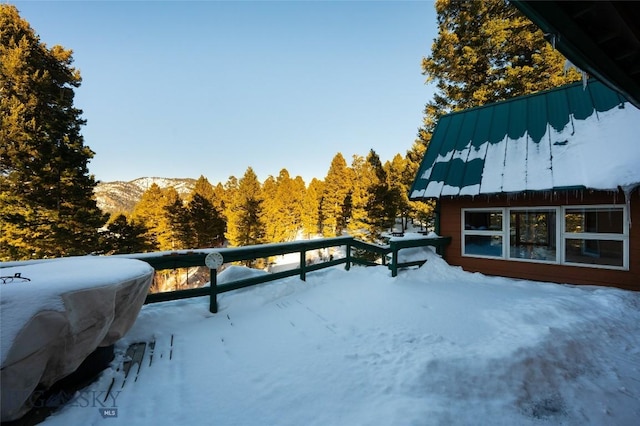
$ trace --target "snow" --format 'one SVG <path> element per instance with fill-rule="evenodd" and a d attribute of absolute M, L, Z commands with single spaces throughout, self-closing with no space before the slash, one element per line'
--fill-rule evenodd
<path fill-rule="evenodd" d="M 26 262 L 21 266 L 13 266 L 0 269 L 0 277 L 11 277 L 18 273 L 29 281 L 16 280 L 0 285 L 0 312 L 1 336 L 0 357 L 3 364 L 16 336 L 30 318 L 39 312 L 48 310 L 57 311 L 64 311 L 63 294 L 79 290 L 113 285 L 125 280 L 131 280 L 151 273 L 152 269 L 147 263 L 136 260 L 107 257 L 98 257 L 88 256 L 41 261 L 41 263 L 33 262 Z"/>
<path fill-rule="evenodd" d="M 525 189 L 527 185 L 527 140 L 526 135 L 520 138 L 510 140 L 506 145 L 506 152 L 504 160 L 501 188 L 503 192 L 514 192 L 522 190 L 524 184 Z M 485 171 L 487 167 L 487 163 L 485 163 Z"/>
<path fill-rule="evenodd" d="M 635 187 L 640 185 L 640 151 L 637 146 L 640 129 L 640 110 L 626 102 L 603 112 L 598 112 L 594 109 L 589 117 L 577 118 L 570 113 L 567 124 L 561 129 L 556 129 L 550 123 L 546 123 L 546 131 L 539 141 L 526 131 L 523 136 L 512 138 L 507 135 L 498 143 L 484 142 L 478 145 L 478 149 L 471 149 L 474 141 L 470 141 L 465 148 L 458 147 L 438 156 L 433 165 L 421 175 L 419 179 L 428 181 L 426 189 L 412 191 L 411 198 L 427 198 L 451 195 L 471 195 L 546 190 L 556 188 L 583 187 L 599 190 L 616 190 L 620 187 Z M 449 161 L 453 158 L 464 160 L 465 152 L 469 152 L 466 162 L 481 159 L 484 163 L 479 185 L 470 185 L 459 189 L 454 182 L 429 180 L 435 164 Z"/>
<path fill-rule="evenodd" d="M 432 425 L 447 424 L 537 425 L 554 424 L 579 425 L 635 425 L 640 417 L 640 294 L 611 288 L 562 285 L 489 277 L 450 266 L 429 249 L 421 254 L 429 260 L 423 267 L 404 270 L 394 279 L 385 267 L 331 268 L 308 274 L 306 282 L 291 278 L 219 295 L 219 313 L 211 315 L 207 297 L 144 306 L 131 331 L 117 344 L 117 358 L 96 382 L 79 392 L 74 400 L 45 421 L 45 425 L 91 424 L 164 425 L 182 424 L 205 425 Z M 152 365 L 147 354 L 136 380 L 121 385 L 123 372 L 116 370 L 129 343 L 156 340 Z M 232 267 L 220 279 L 236 279 L 256 273 L 240 267 Z M 105 420 L 105 408 L 117 410 L 114 416 Z M 106 393 L 114 379 L 116 384 L 108 398 Z"/>

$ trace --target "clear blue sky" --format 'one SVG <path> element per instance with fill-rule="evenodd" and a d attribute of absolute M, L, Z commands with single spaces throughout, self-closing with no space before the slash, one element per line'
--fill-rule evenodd
<path fill-rule="evenodd" d="M 341 151 L 349 164 L 353 154 L 366 155 L 372 147 L 384 161 L 411 148 L 421 122 L 424 104 L 432 97 L 433 89 L 425 85 L 420 66 L 422 57 L 428 55 L 438 31 L 433 1 L 389 2 L 359 1 L 325 2 L 221 2 L 217 1 L 177 2 L 12 1 L 47 46 L 59 44 L 74 51 L 75 67 L 79 68 L 84 81 L 76 93 L 75 106 L 83 110 L 87 124 L 82 130 L 86 143 L 96 153 L 89 170 L 100 181 L 129 180 L 144 176 L 191 177 L 206 176 L 212 183 L 225 182 L 230 175 L 241 177 L 250 165 L 261 181 L 286 167 L 292 176 L 301 175 L 307 183 L 314 177 L 324 178 L 334 155 Z"/>

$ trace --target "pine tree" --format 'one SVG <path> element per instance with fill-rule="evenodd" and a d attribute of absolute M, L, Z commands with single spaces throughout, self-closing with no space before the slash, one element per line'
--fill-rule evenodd
<path fill-rule="evenodd" d="M 375 178 L 369 190 L 371 194 L 367 208 L 370 223 L 374 232 L 374 236 L 378 237 L 379 232 L 385 229 L 392 229 L 398 211 L 397 198 L 395 191 L 390 188 L 386 172 L 377 153 L 371 149 L 366 160 L 374 174 Z"/>
<path fill-rule="evenodd" d="M 238 179 L 233 175 L 228 178 L 223 187 L 224 191 L 224 198 L 222 203 L 224 207 L 222 211 L 226 221 L 228 224 L 229 220 L 227 213 L 232 202 L 238 189 Z"/>
<path fill-rule="evenodd" d="M 169 187 L 162 190 L 162 197 L 160 200 L 162 207 L 162 215 L 156 229 L 161 250 L 172 250 L 186 248 L 182 246 L 180 234 L 183 230 L 183 224 L 185 223 L 183 210 L 184 203 L 177 191 L 174 187 Z M 172 216 L 171 212 L 180 212 Z"/>
<path fill-rule="evenodd" d="M 265 228 L 262 219 L 262 204 L 263 200 L 261 190 L 261 186 L 253 169 L 250 166 L 246 171 L 243 177 L 239 180 L 237 188 L 233 192 L 233 197 L 227 206 L 227 219 L 228 217 L 226 238 L 232 246 L 244 246 L 264 243 Z"/>
<path fill-rule="evenodd" d="M 279 216 L 280 205 L 281 201 L 278 199 L 276 179 L 272 176 L 268 176 L 262 185 L 262 195 L 263 199 L 262 208 L 262 215 L 265 225 L 265 242 L 276 242 L 278 237 L 277 236 L 285 218 Z"/>
<path fill-rule="evenodd" d="M 145 236 L 149 230 L 143 224 L 134 220 L 128 220 L 125 214 L 118 214 L 107 226 L 107 230 L 100 233 L 101 247 L 105 254 L 125 254 L 146 252 L 158 249 L 147 240 Z"/>
<path fill-rule="evenodd" d="M 93 193 L 96 183 L 93 176 L 88 173 L 88 163 L 94 154 L 84 141 L 79 129 L 86 123 L 81 117 L 82 111 L 74 107 L 74 89 L 81 85 L 80 72 L 73 67 L 72 51 L 59 46 L 47 47 L 38 37 L 28 23 L 20 17 L 16 7 L 6 4 L 0 5 L 0 260 L 35 258 L 85 254 L 98 249 L 98 230 L 109 218 L 98 209 Z"/>
<path fill-rule="evenodd" d="M 182 248 L 182 242 L 188 238 L 183 234 L 186 232 L 182 225 L 185 221 L 183 203 L 175 188 L 171 187 L 163 190 L 154 182 L 142 195 L 140 200 L 136 205 L 132 213 L 132 219 L 140 222 L 149 229 L 146 237 L 152 244 L 162 250 L 172 250 Z"/>
<path fill-rule="evenodd" d="M 295 179 L 291 179 L 287 169 L 282 169 L 276 179 L 271 176 L 263 183 L 263 192 L 264 200 L 263 207 L 266 236 L 266 242 L 282 242 L 294 240 L 301 226 L 302 206 L 302 201 L 306 192 L 304 181 L 299 176 Z"/>
<path fill-rule="evenodd" d="M 409 189 L 415 177 L 415 172 L 411 171 L 411 175 L 407 173 L 408 163 L 400 154 L 396 154 L 391 161 L 386 162 L 384 167 L 387 175 L 387 181 L 390 191 L 390 195 L 392 202 L 397 208 L 397 213 L 402 219 L 402 229 L 407 230 L 407 222 L 411 212 L 408 195 Z"/>
<path fill-rule="evenodd" d="M 347 220 L 350 214 L 351 200 L 351 173 L 344 158 L 341 153 L 337 153 L 334 157 L 324 181 L 321 209 L 322 217 L 322 234 L 326 237 L 339 236 L 346 227 Z"/>
<path fill-rule="evenodd" d="M 214 208 L 218 211 L 225 222 L 225 224 L 227 220 L 225 215 L 227 199 L 228 199 L 226 192 L 222 184 L 218 183 L 214 188 L 214 196 L 212 202 Z"/>
<path fill-rule="evenodd" d="M 186 207 L 183 224 L 190 232 L 186 234 L 190 237 L 185 243 L 185 248 L 207 248 L 220 246 L 224 241 L 224 236 L 226 224 L 221 214 L 206 197 L 196 192 Z"/>
<path fill-rule="evenodd" d="M 216 197 L 215 191 L 213 185 L 209 182 L 207 178 L 202 175 L 195 182 L 193 190 L 191 191 L 190 198 L 197 194 L 208 200 L 213 204 Z"/>
<path fill-rule="evenodd" d="M 305 195 L 302 201 L 301 224 L 304 235 L 308 238 L 321 232 L 321 219 L 320 210 L 323 191 L 323 181 L 313 178 L 310 183 L 305 192 Z"/>
<path fill-rule="evenodd" d="M 428 82 L 435 82 L 438 90 L 433 99 L 425 105 L 423 126 L 418 132 L 418 142 L 427 145 L 439 117 L 445 113 L 478 106 L 554 87 L 578 80 L 581 76 L 574 70 L 564 74 L 565 58 L 545 40 L 542 32 L 516 8 L 504 0 L 471 0 L 467 1 L 445 0 L 435 0 L 439 32 L 433 44 L 431 55 L 423 59 L 422 68 Z"/>
<path fill-rule="evenodd" d="M 353 179 L 353 185 L 351 193 L 351 213 L 347 228 L 350 235 L 358 239 L 363 240 L 374 241 L 376 237 L 372 236 L 377 232 L 371 226 L 368 209 L 370 205 L 370 200 L 372 196 L 371 189 L 378 180 L 371 165 L 362 155 L 354 155 L 352 160 L 351 167 Z"/>
<path fill-rule="evenodd" d="M 288 211 L 291 216 L 289 234 L 288 240 L 294 240 L 301 231 L 303 226 L 302 221 L 304 202 L 306 195 L 306 184 L 301 176 L 297 176 L 289 183 L 288 188 L 282 189 L 285 191 L 289 191 L 288 204 Z"/>
<path fill-rule="evenodd" d="M 224 241 L 224 233 L 227 225 L 221 212 L 214 203 L 221 205 L 223 200 L 219 200 L 215 189 L 204 176 L 200 176 L 189 196 L 186 204 L 176 201 L 174 205 L 166 207 L 172 225 L 182 248 L 206 248 L 220 246 Z"/>

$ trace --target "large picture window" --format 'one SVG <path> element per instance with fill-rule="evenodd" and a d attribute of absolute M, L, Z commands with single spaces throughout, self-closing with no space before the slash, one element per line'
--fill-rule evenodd
<path fill-rule="evenodd" d="M 536 260 L 553 261 L 557 260 L 556 210 L 552 209 L 528 210 L 522 210 L 510 209 L 509 220 L 510 245 L 508 254 L 510 258 Z"/>
<path fill-rule="evenodd" d="M 628 269 L 628 225 L 625 208 L 621 206 L 566 206 L 560 207 L 501 208 L 485 209 L 462 209 L 462 252 L 464 256 L 496 258 L 511 260 L 526 261 L 621 269 Z"/>

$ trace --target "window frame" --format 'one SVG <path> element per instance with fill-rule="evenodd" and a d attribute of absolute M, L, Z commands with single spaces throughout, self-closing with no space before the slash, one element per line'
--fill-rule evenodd
<path fill-rule="evenodd" d="M 504 257 L 505 231 L 505 208 L 501 207 L 496 208 L 468 208 L 462 209 L 461 220 L 462 238 L 461 245 L 462 255 L 468 257 L 492 259 L 500 259 Z M 502 237 L 502 256 L 495 256 L 472 254 L 465 254 L 466 236 L 498 236 Z M 502 230 L 467 230 L 465 224 L 465 214 L 467 211 L 477 213 L 494 213 L 499 212 L 502 216 Z"/>
<path fill-rule="evenodd" d="M 506 232 L 509 239 L 504 249 L 505 251 L 504 256 L 506 260 L 526 262 L 552 264 L 559 264 L 561 263 L 559 254 L 561 245 L 560 241 L 561 239 L 561 234 L 558 222 L 561 212 L 561 208 L 557 206 L 534 206 L 530 207 L 513 207 L 505 208 L 508 216 L 507 221 Z M 555 260 L 539 259 L 534 259 L 511 257 L 510 252 L 511 211 L 520 212 L 551 211 L 555 211 L 555 251 L 556 249 Z"/>
<path fill-rule="evenodd" d="M 574 205 L 562 206 L 562 240 L 561 263 L 570 266 L 585 267 L 602 269 L 625 270 L 629 270 L 629 221 L 627 209 L 625 205 L 607 204 L 601 205 Z M 570 239 L 606 241 L 621 241 L 623 244 L 623 253 L 622 266 L 594 264 L 571 262 L 566 260 L 566 241 Z M 566 231 L 566 222 L 565 218 L 568 210 L 579 210 L 581 209 L 614 209 L 622 211 L 622 233 L 608 233 L 586 232 L 575 233 Z"/>
<path fill-rule="evenodd" d="M 562 265 L 566 266 L 628 271 L 630 262 L 629 255 L 629 224 L 627 206 L 618 204 L 591 204 L 587 205 L 533 206 L 461 208 L 461 256 L 464 257 L 534 263 Z M 510 256 L 511 227 L 511 212 L 536 211 L 555 211 L 555 245 L 556 253 L 555 260 L 550 260 L 519 258 Z M 622 241 L 623 245 L 623 253 L 622 266 L 571 262 L 566 260 L 566 242 L 571 239 L 586 240 Z M 585 210 L 587 209 L 610 209 L 621 210 L 623 214 L 623 225 L 622 234 L 585 232 L 578 233 L 572 232 L 566 232 L 566 217 L 567 211 L 576 210 Z M 502 238 L 502 252 L 501 256 L 466 254 L 466 236 L 497 236 Z M 494 213 L 499 212 L 502 216 L 502 230 L 467 230 L 465 220 L 467 212 L 477 213 L 486 212 Z"/>

